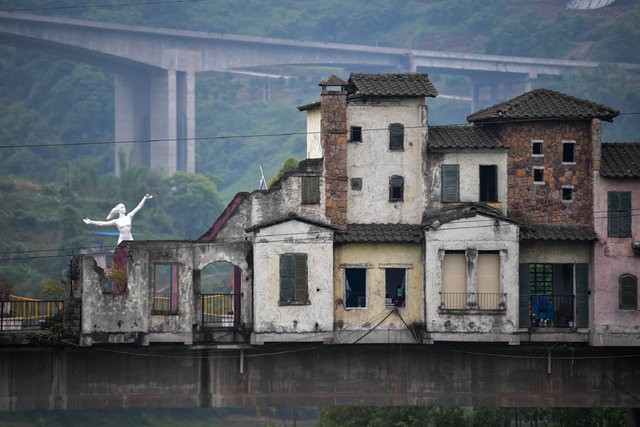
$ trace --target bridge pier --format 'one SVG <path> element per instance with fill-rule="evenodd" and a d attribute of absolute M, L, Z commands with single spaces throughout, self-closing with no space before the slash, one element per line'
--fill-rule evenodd
<path fill-rule="evenodd" d="M 191 71 L 183 71 L 156 69 L 142 71 L 133 67 L 116 73 L 115 90 L 115 141 L 127 141 L 116 146 L 115 155 L 116 174 L 120 175 L 121 167 L 118 152 L 124 150 L 127 162 L 131 159 L 133 164 L 151 167 L 158 170 L 165 176 L 169 176 L 178 171 L 195 172 L 195 73 Z"/>
<path fill-rule="evenodd" d="M 494 74 L 478 73 L 469 77 L 472 89 L 472 100 L 471 111 L 472 113 L 484 108 L 514 97 L 531 90 L 532 88 L 532 79 L 536 78 L 529 75 L 516 74 L 506 77 L 502 76 L 498 77 Z"/>

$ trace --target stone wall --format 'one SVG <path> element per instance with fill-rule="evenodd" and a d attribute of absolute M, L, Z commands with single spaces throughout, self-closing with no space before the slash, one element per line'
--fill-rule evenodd
<path fill-rule="evenodd" d="M 508 169 L 508 185 L 509 215 L 515 217 L 534 222 L 547 222 L 553 224 L 593 224 L 592 207 L 593 202 L 592 189 L 592 134 L 591 121 L 546 121 L 505 124 L 497 129 L 500 138 L 509 146 Z M 574 163 L 563 163 L 563 141 L 575 141 Z M 543 183 L 534 183 L 534 167 L 544 167 Z M 532 140 L 542 141 L 542 155 L 534 157 L 532 149 Z M 563 200 L 563 187 L 572 187 L 572 201 Z M 599 137 L 599 133 L 594 133 L 593 137 Z"/>

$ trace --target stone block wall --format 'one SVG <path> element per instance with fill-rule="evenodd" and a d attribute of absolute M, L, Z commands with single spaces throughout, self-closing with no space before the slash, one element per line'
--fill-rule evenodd
<path fill-rule="evenodd" d="M 508 215 L 530 222 L 540 222 L 560 225 L 573 224 L 589 225 L 593 223 L 592 160 L 592 137 L 599 137 L 599 133 L 592 135 L 591 121 L 546 121 L 504 124 L 497 129 L 499 136 L 509 148 L 508 163 Z M 563 164 L 563 141 L 575 141 L 574 164 Z M 534 167 L 544 167 L 543 183 L 534 183 Z M 542 141 L 542 156 L 533 156 L 532 144 L 534 140 Z M 572 201 L 563 200 L 563 187 L 572 187 Z"/>

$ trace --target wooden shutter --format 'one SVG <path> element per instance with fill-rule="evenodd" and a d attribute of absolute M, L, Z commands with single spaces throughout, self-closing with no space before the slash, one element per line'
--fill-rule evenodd
<path fill-rule="evenodd" d="M 477 270 L 477 289 L 478 293 L 485 293 L 496 294 L 500 292 L 500 258 L 498 253 L 478 253 Z"/>
<path fill-rule="evenodd" d="M 442 285 L 443 293 L 448 294 L 458 294 L 445 297 L 447 309 L 462 309 L 466 308 L 467 278 L 467 265 L 466 258 L 464 253 L 446 253 L 443 260 Z"/>
<path fill-rule="evenodd" d="M 528 328 L 530 325 L 530 304 L 531 296 L 530 298 L 529 279 L 530 267 L 528 263 L 521 263 L 519 266 L 519 326 Z"/>
<path fill-rule="evenodd" d="M 588 289 L 588 264 L 586 263 L 575 264 L 576 296 L 575 294 L 576 310 L 576 327 L 588 327 L 589 320 Z"/>
<path fill-rule="evenodd" d="M 289 301 L 294 299 L 294 254 L 284 254 L 280 256 L 280 301 Z"/>
<path fill-rule="evenodd" d="M 442 202 L 455 202 L 459 201 L 459 165 L 442 165 Z"/>
<path fill-rule="evenodd" d="M 307 263 L 307 254 L 295 254 L 294 259 L 294 285 L 295 289 L 294 296 L 296 301 L 308 301 L 308 283 L 307 276 L 308 278 Z"/>
<path fill-rule="evenodd" d="M 619 220 L 620 222 L 620 237 L 631 237 L 631 192 L 618 192 L 618 197 L 620 216 Z"/>
<path fill-rule="evenodd" d="M 614 237 L 619 236 L 620 224 L 620 218 L 618 210 L 618 192 L 608 192 L 608 200 L 607 204 L 608 214 L 608 236 Z"/>
<path fill-rule="evenodd" d="M 636 310 L 638 306 L 637 299 L 637 277 L 630 275 L 625 275 L 619 278 L 619 309 L 624 310 Z"/>
<path fill-rule="evenodd" d="M 319 188 L 319 177 L 313 176 L 302 177 L 302 204 L 315 204 L 319 203 L 320 199 Z"/>

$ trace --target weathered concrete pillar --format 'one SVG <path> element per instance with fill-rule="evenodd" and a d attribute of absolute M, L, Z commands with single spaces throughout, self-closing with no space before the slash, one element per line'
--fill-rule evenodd
<path fill-rule="evenodd" d="M 127 163 L 130 158 L 133 164 L 138 165 L 150 166 L 149 157 L 149 78 L 147 74 L 131 69 L 126 69 L 115 73 L 115 96 L 114 100 L 115 136 L 115 141 L 131 141 L 115 145 L 115 173 L 119 176 L 121 170 L 119 156 L 121 149 L 125 152 Z"/>
<path fill-rule="evenodd" d="M 195 172 L 195 75 L 194 71 L 156 70 L 146 73 L 132 69 L 116 74 L 115 89 L 115 135 L 117 141 L 131 141 L 116 145 L 115 173 L 120 174 L 120 166 L 118 152 L 124 149 L 127 161 L 131 160 L 134 165 L 148 166 L 157 169 L 165 176 L 169 176 L 178 171 Z"/>

